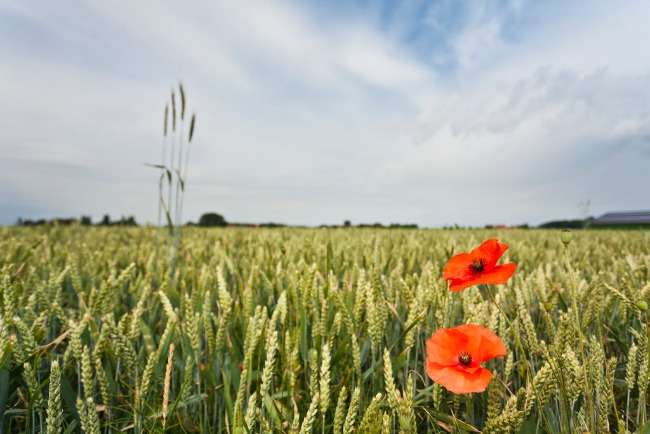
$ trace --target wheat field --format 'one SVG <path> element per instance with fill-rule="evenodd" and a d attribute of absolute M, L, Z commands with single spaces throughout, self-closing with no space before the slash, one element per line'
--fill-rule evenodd
<path fill-rule="evenodd" d="M 649 337 L 647 303 L 650 296 L 650 231 L 577 230 L 566 249 L 557 230 L 455 230 L 183 228 L 173 277 L 155 228 L 50 227 L 40 228 L 0 227 L 0 433 L 74 432 L 335 433 L 451 432 L 518 433 L 648 432 Z M 494 374 L 486 392 L 457 395 L 430 380 L 425 371 L 426 341 L 437 329 L 477 323 L 495 332 L 504 343 L 508 354 L 483 365 Z M 507 284 L 492 286 L 493 301 L 479 285 L 453 294 L 441 274 L 450 256 L 473 249 L 489 237 L 510 245 L 501 262 L 516 262 L 517 270 Z"/>

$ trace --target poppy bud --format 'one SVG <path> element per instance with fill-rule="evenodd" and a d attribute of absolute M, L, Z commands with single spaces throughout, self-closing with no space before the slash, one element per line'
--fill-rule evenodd
<path fill-rule="evenodd" d="M 648 303 L 646 301 L 642 300 L 640 301 L 638 301 L 637 304 L 636 304 L 639 309 L 640 310 L 644 312 L 646 311 L 648 307 Z"/>
<path fill-rule="evenodd" d="M 569 244 L 572 240 L 572 233 L 570 230 L 566 229 L 562 231 L 561 235 L 561 239 L 562 243 L 566 246 L 570 245 Z"/>
<path fill-rule="evenodd" d="M 548 311 L 551 311 L 552 307 L 553 309 L 553 304 L 549 302 L 547 302 L 543 304 L 544 308 Z"/>

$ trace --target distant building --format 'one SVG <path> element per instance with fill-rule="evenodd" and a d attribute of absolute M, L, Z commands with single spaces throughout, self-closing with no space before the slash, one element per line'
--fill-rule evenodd
<path fill-rule="evenodd" d="M 590 221 L 590 226 L 629 226 L 650 225 L 650 211 L 634 211 L 630 212 L 615 212 L 607 213 Z"/>

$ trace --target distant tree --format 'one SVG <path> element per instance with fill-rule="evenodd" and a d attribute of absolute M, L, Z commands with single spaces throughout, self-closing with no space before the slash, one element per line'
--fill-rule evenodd
<path fill-rule="evenodd" d="M 205 227 L 224 227 L 228 224 L 222 215 L 215 213 L 206 213 L 202 215 L 199 220 L 198 226 Z"/>
<path fill-rule="evenodd" d="M 346 227 L 346 228 L 351 226 L 351 221 L 349 220 L 345 220 L 344 223 L 344 227 Z"/>
<path fill-rule="evenodd" d="M 51 224 L 55 226 L 70 226 L 75 224 L 79 221 L 78 220 L 74 218 L 55 218 L 50 221 L 50 225 Z"/>
<path fill-rule="evenodd" d="M 137 226 L 137 224 L 134 216 L 129 216 L 128 218 L 123 216 L 122 216 L 119 221 L 113 223 L 120 226 Z"/>
<path fill-rule="evenodd" d="M 110 215 L 109 214 L 105 214 L 99 224 L 103 226 L 109 226 L 112 224 L 110 219 Z"/>
<path fill-rule="evenodd" d="M 83 226 L 88 226 L 92 225 L 92 218 L 89 216 L 81 216 L 80 223 Z"/>

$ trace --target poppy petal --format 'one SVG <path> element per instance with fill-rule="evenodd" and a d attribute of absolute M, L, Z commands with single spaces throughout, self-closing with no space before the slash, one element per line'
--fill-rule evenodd
<path fill-rule="evenodd" d="M 450 391 L 457 394 L 476 393 L 482 392 L 486 390 L 487 386 L 493 375 L 489 370 L 481 368 L 472 374 L 449 367 L 444 367 L 431 373 L 427 372 L 432 379 Z"/>
<path fill-rule="evenodd" d="M 469 254 L 465 253 L 461 253 L 452 257 L 447 263 L 443 271 L 443 279 L 446 280 L 460 279 L 464 279 L 468 278 L 472 274 L 468 267 L 468 265 L 472 262 L 474 258 Z"/>
<path fill-rule="evenodd" d="M 491 270 L 495 266 L 498 260 L 509 247 L 508 245 L 499 242 L 495 239 L 489 239 L 483 243 L 475 250 L 471 253 L 476 253 L 482 258 L 486 261 L 485 270 Z"/>
<path fill-rule="evenodd" d="M 431 361 L 443 366 L 453 366 L 458 365 L 458 357 L 463 348 L 467 347 L 468 336 L 455 328 L 449 329 L 441 328 L 431 338 L 427 340 L 426 345 L 427 361 Z"/>
<path fill-rule="evenodd" d="M 456 279 L 451 281 L 449 288 L 449 290 L 453 292 L 457 292 L 478 284 L 482 283 L 483 281 L 481 276 L 470 280 Z"/>
<path fill-rule="evenodd" d="M 471 354 L 474 361 L 480 364 L 493 358 L 506 355 L 507 352 L 505 347 L 497 335 L 490 330 L 484 327 L 470 324 L 462 325 L 462 332 L 468 334 L 467 352 Z"/>
<path fill-rule="evenodd" d="M 481 283 L 488 284 L 502 284 L 507 282 L 514 273 L 516 269 L 516 263 L 506 263 L 508 264 L 503 264 L 496 267 L 488 273 L 482 276 Z"/>

